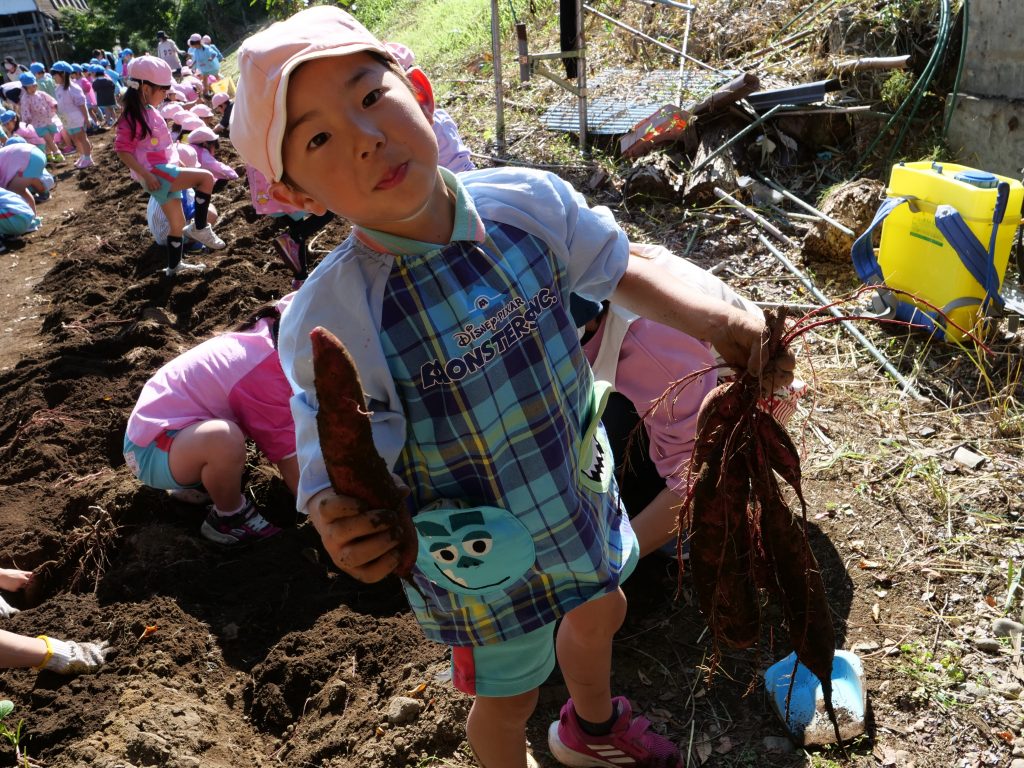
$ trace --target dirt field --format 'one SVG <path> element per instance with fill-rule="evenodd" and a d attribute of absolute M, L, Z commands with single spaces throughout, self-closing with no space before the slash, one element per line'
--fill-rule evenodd
<path fill-rule="evenodd" d="M 126 419 L 145 380 L 160 364 L 287 291 L 290 277 L 271 255 L 270 240 L 281 225 L 255 215 L 241 181 L 215 197 L 227 249 L 204 258 L 213 267 L 202 275 L 163 279 L 161 251 L 149 240 L 144 218 L 146 196 L 118 165 L 107 134 L 99 140 L 95 169 L 62 172 L 52 200 L 41 206 L 45 227 L 0 257 L 6 299 L 0 313 L 5 342 L 0 358 L 0 565 L 40 569 L 39 589 L 9 599 L 26 610 L 3 624 L 13 632 L 110 641 L 116 651 L 99 674 L 72 679 L 24 670 L 0 674 L 0 686 L 25 721 L 23 744 L 40 765 L 180 768 L 230 766 L 469 766 L 462 727 L 470 701 L 445 682 L 446 651 L 422 639 L 395 580 L 367 587 L 330 568 L 312 527 L 300 524 L 282 482 L 254 459 L 249 480 L 284 533 L 258 547 L 230 551 L 210 545 L 197 534 L 203 513 L 133 481 L 120 454 Z M 840 336 L 827 330 L 806 340 L 805 357 L 816 392 L 796 421 L 813 515 L 810 535 L 828 586 L 841 646 L 858 650 L 865 664 L 872 707 L 869 736 L 852 745 L 850 754 L 807 755 L 790 745 L 759 684 L 761 670 L 788 651 L 778 609 L 767 606 L 760 652 L 727 653 L 710 685 L 705 676 L 711 646 L 685 580 L 678 600 L 676 565 L 667 559 L 649 558 L 626 585 L 631 610 L 615 646 L 614 689 L 692 753 L 691 766 L 1005 766 L 1020 747 L 1021 653 L 991 629 L 1014 600 L 1012 581 L 1022 563 L 1020 413 L 1006 409 L 1006 435 L 995 430 L 997 401 L 950 410 L 910 403 Z M 691 255 L 706 267 L 729 258 L 733 282 L 754 295 L 804 300 L 740 225 L 705 232 Z M 541 765 L 551 766 L 543 734 L 567 695 L 556 675 L 545 687 L 529 734 Z M 621 206 L 604 191 L 634 233 L 654 238 L 657 215 Z M 408 724 L 388 725 L 388 707 L 398 695 L 418 699 L 423 710 Z M 976 471 L 952 462 L 952 450 L 968 443 L 990 459 Z M 935 377 L 966 383 L 971 370 L 925 356 Z M 333 224 L 313 245 L 322 252 L 345 234 Z M 1001 346 L 1006 359 L 1021 353 L 1019 338 Z"/>

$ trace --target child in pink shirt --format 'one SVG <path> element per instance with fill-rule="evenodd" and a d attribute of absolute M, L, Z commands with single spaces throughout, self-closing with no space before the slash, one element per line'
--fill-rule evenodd
<path fill-rule="evenodd" d="M 284 375 L 276 348 L 277 325 L 280 313 L 291 300 L 291 295 L 260 311 L 234 331 L 217 335 L 168 362 L 147 382 L 128 421 L 124 442 L 125 461 L 137 478 L 148 486 L 175 491 L 196 490 L 203 486 L 213 502 L 201 529 L 202 536 L 221 544 L 233 544 L 261 540 L 280 532 L 242 492 L 247 439 L 252 439 L 269 460 L 277 466 L 289 490 L 296 492 L 298 476 L 294 424 L 290 409 L 291 388 Z"/>
<path fill-rule="evenodd" d="M 46 165 L 46 160 L 42 150 L 25 142 L 6 143 L 0 150 L 0 188 L 8 190 L 21 196 L 35 213 L 36 207 L 32 192 L 43 193 L 48 191 L 43 179 Z"/>
<path fill-rule="evenodd" d="M 19 121 L 17 113 L 12 110 L 5 110 L 0 115 L 0 126 L 6 134 L 8 138 L 15 136 L 19 136 L 25 139 L 26 142 L 34 146 L 45 147 L 45 142 L 32 128 Z"/>
<path fill-rule="evenodd" d="M 219 137 L 211 128 L 205 126 L 192 130 L 187 139 L 187 143 L 196 150 L 199 166 L 211 172 L 218 181 L 226 181 L 238 179 L 238 174 L 230 166 L 217 160 L 213 154 L 218 147 Z"/>
<path fill-rule="evenodd" d="M 45 143 L 47 158 L 50 162 L 63 162 L 65 158 L 55 143 L 55 137 L 59 129 L 59 123 L 56 117 L 57 103 L 53 97 L 39 89 L 35 77 L 28 73 L 21 73 L 20 78 L 23 88 L 23 92 L 19 102 L 19 107 L 22 119 L 28 124 Z"/>
<path fill-rule="evenodd" d="M 620 493 L 638 541 L 641 557 L 659 549 L 675 555 L 678 511 L 688 490 L 690 460 L 694 446 L 698 411 L 705 397 L 731 369 L 710 369 L 721 362 L 712 346 L 672 328 L 638 316 L 612 303 L 587 311 L 579 297 L 573 297 L 573 313 L 578 325 L 586 329 L 580 343 L 597 379 L 610 382 L 614 390 L 602 417 L 617 464 L 621 468 Z M 762 311 L 710 273 L 658 246 L 631 243 L 630 253 L 656 262 L 675 277 L 705 295 L 719 299 L 762 319 Z M 796 382 L 766 405 L 782 422 L 792 415 L 802 384 Z M 658 406 L 652 408 L 674 381 L 706 369 Z M 633 434 L 640 422 L 644 428 Z"/>
<path fill-rule="evenodd" d="M 173 81 L 170 68 L 164 60 L 149 56 L 141 56 L 132 60 L 128 67 L 128 88 L 124 96 L 123 112 L 117 123 L 114 148 L 122 162 L 129 168 L 132 178 L 139 180 L 151 195 L 157 198 L 170 224 L 167 246 L 167 266 L 163 272 L 169 277 L 186 270 L 201 271 L 206 265 L 185 262 L 183 258 L 184 237 L 200 242 L 212 249 L 222 249 L 226 245 L 214 232 L 207 219 L 214 185 L 214 176 L 204 169 L 180 169 L 173 141 L 164 118 L 157 110 Z M 183 189 L 196 188 L 194 222 L 185 225 L 180 200 Z"/>
<path fill-rule="evenodd" d="M 85 95 L 80 86 L 72 80 L 73 68 L 67 61 L 57 61 L 52 65 L 51 70 L 56 86 L 56 97 L 58 111 L 65 125 L 65 130 L 79 153 L 79 160 L 74 164 L 76 168 L 83 169 L 93 165 L 91 154 L 92 147 L 86 132 L 89 121 L 88 107 Z"/>

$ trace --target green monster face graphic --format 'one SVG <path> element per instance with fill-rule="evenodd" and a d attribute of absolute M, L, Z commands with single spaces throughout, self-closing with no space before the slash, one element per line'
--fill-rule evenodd
<path fill-rule="evenodd" d="M 535 551 L 532 538 L 525 526 L 508 511 L 494 507 L 477 507 L 468 509 L 435 509 L 422 511 L 414 520 L 419 537 L 418 568 L 429 578 L 444 589 L 461 594 L 476 595 L 502 590 L 521 577 L 535 562 Z"/>

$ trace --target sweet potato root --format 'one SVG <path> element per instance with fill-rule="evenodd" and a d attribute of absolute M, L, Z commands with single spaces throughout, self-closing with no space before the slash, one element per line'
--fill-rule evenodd
<path fill-rule="evenodd" d="M 319 405 L 317 423 L 321 448 L 332 487 L 336 493 L 357 499 L 365 511 L 375 516 L 375 522 L 387 524 L 400 548 L 400 563 L 395 572 L 400 576 L 408 576 L 417 555 L 417 539 L 410 515 L 401 508 L 407 491 L 397 485 L 386 463 L 377 451 L 373 441 L 369 412 L 365 408 L 363 390 L 353 360 L 339 339 L 324 327 L 315 327 L 311 333 L 315 386 Z"/>
<path fill-rule="evenodd" d="M 775 472 L 791 485 L 798 497 L 806 521 L 806 505 L 801 491 L 799 453 L 783 427 L 768 413 L 757 408 L 761 382 L 747 374 L 738 380 L 718 387 L 706 397 L 699 412 L 691 470 L 691 486 L 680 512 L 680 531 L 689 531 L 691 565 L 698 602 L 707 620 L 715 646 L 747 647 L 756 643 L 761 629 L 757 587 L 765 587 L 779 596 L 796 656 L 821 682 L 827 710 L 839 735 L 831 698 L 831 674 L 836 639 L 821 575 L 807 541 L 805 529 L 797 524 L 784 499 Z M 769 315 L 765 351 L 771 357 L 783 334 L 783 315 Z"/>

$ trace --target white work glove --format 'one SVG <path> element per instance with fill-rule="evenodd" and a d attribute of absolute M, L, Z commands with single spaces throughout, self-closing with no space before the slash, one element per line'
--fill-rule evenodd
<path fill-rule="evenodd" d="M 40 636 L 47 644 L 48 656 L 41 668 L 63 674 L 78 674 L 93 673 L 105 662 L 105 658 L 110 649 L 107 642 L 94 643 L 88 642 L 62 641 L 44 636 Z"/>
<path fill-rule="evenodd" d="M 19 609 L 16 608 L 7 603 L 1 596 L 0 598 L 0 617 L 9 618 L 20 612 Z"/>

